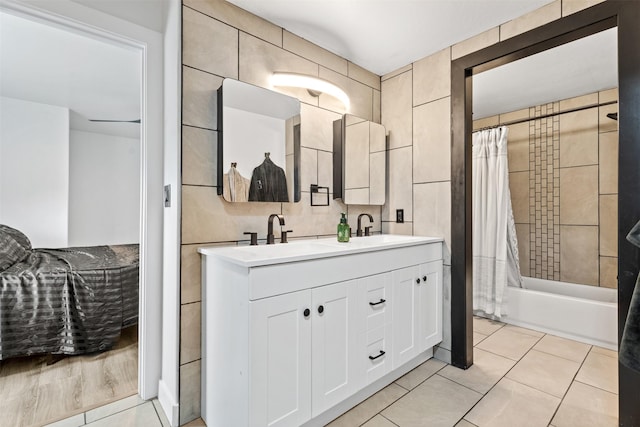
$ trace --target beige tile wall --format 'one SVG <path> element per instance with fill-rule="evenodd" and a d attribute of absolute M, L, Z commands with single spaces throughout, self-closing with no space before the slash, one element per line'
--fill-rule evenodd
<path fill-rule="evenodd" d="M 605 287 L 617 287 L 617 165 L 618 143 L 617 122 L 606 117 L 607 113 L 618 111 L 616 104 L 557 115 L 558 127 L 547 137 L 557 139 L 560 147 L 547 159 L 553 163 L 553 172 L 539 180 L 540 165 L 545 162 L 545 155 L 539 158 L 540 133 L 534 130 L 540 121 L 532 121 L 510 126 L 508 147 L 511 195 L 518 236 L 521 272 L 527 276 Z M 617 100 L 617 89 L 613 89 L 559 101 L 559 111 Z M 538 106 L 532 108 L 477 120 L 474 124 L 475 128 L 526 118 L 532 113 L 544 111 Z M 545 205 L 549 206 L 548 215 L 545 214 Z"/>
<path fill-rule="evenodd" d="M 269 77 L 275 71 L 290 71 L 322 77 L 342 87 L 351 98 L 351 114 L 380 122 L 381 77 L 235 6 L 220 0 L 183 0 L 182 200 L 180 394 L 180 423 L 185 423 L 200 416 L 201 302 L 200 256 L 197 252 L 198 246 L 248 244 L 244 231 L 255 231 L 263 244 L 266 237 L 267 217 L 272 213 L 284 214 L 287 229 L 293 229 L 292 238 L 314 238 L 334 235 L 341 212 L 347 212 L 350 223 L 355 230 L 358 214 L 365 211 L 374 217 L 373 232 L 382 232 L 381 207 L 347 206 L 332 199 L 327 207 L 310 207 L 309 184 L 333 187 L 332 174 L 333 121 L 340 118 L 345 111 L 340 103 L 325 95 L 316 98 L 301 90 L 285 89 L 281 91 L 301 99 L 301 168 L 302 200 L 298 203 L 226 203 L 217 193 L 216 171 L 217 157 L 216 91 L 226 76 L 260 86 L 269 88 Z M 405 169 L 411 170 L 410 156 Z"/>

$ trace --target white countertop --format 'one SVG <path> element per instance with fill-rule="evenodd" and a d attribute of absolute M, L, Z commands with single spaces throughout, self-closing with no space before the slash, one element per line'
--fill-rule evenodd
<path fill-rule="evenodd" d="M 340 256 L 433 243 L 442 242 L 443 238 L 383 234 L 364 237 L 352 237 L 348 243 L 339 243 L 336 238 L 329 238 L 305 240 L 298 240 L 283 244 L 278 243 L 271 245 L 237 246 L 222 247 L 218 246 L 210 247 L 205 246 L 198 248 L 198 252 L 207 256 L 216 256 L 224 259 L 229 262 L 246 267 L 253 267 L 323 258 Z"/>

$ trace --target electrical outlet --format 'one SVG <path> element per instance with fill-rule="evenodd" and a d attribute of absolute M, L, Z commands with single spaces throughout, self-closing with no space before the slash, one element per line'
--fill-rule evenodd
<path fill-rule="evenodd" d="M 397 209 L 396 212 L 396 222 L 399 223 L 404 223 L 404 210 L 402 209 Z"/>

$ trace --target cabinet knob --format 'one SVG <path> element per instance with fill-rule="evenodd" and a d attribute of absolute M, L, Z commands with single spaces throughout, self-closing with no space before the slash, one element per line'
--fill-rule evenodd
<path fill-rule="evenodd" d="M 423 281 L 426 282 L 427 282 L 427 276 L 425 276 L 427 275 L 423 276 Z"/>
<path fill-rule="evenodd" d="M 306 308 L 307 309 L 304 309 L 303 313 L 304 317 L 309 317 L 310 313 L 310 309 Z"/>
<path fill-rule="evenodd" d="M 417 278 L 416 281 L 417 285 L 418 284 L 421 282 L 420 278 Z"/>
<path fill-rule="evenodd" d="M 385 354 L 385 351 L 381 350 L 380 350 L 378 355 L 374 356 L 368 356 L 370 360 L 375 360 L 381 357 Z"/>
<path fill-rule="evenodd" d="M 321 306 L 318 306 L 318 313 L 322 314 L 324 312 L 324 308 L 323 305 L 319 305 Z"/>

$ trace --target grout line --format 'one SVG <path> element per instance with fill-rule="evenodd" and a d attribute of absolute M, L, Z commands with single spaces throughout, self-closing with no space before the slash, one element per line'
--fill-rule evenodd
<path fill-rule="evenodd" d="M 618 396 L 618 393 L 615 393 L 592 384 L 586 383 L 586 382 L 574 379 L 572 382 L 572 384 L 574 383 L 578 383 L 595 388 L 596 389 Z"/>

